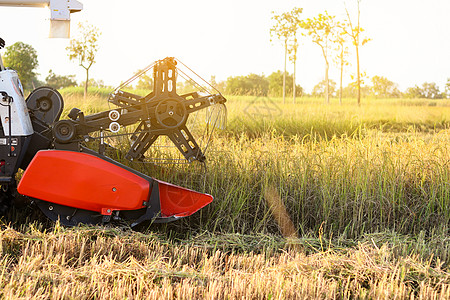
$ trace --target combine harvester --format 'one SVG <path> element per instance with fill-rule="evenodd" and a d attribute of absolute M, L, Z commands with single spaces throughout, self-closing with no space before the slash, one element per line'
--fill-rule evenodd
<path fill-rule="evenodd" d="M 132 227 L 149 220 L 158 223 L 168 222 L 191 215 L 212 201 L 213 196 L 194 191 L 152 178 L 120 163 L 106 155 L 110 146 L 104 141 L 127 136 L 131 147 L 124 156 L 131 161 L 144 162 L 152 157 L 146 157 L 157 141 L 164 138 L 176 147 L 186 162 L 205 162 L 205 152 L 212 133 L 211 128 L 217 125 L 223 126 L 226 115 L 225 104 L 226 100 L 219 92 L 215 93 L 208 89 L 206 84 L 200 85 L 187 74 L 196 74 L 176 59 L 170 57 L 153 63 L 112 92 L 108 100 L 118 108 L 88 115 L 74 107 L 66 119 L 60 120 L 64 105 L 62 97 L 58 91 L 49 87 L 38 87 L 25 99 L 17 71 L 5 69 L 0 56 L 0 206 L 5 210 L 18 194 L 25 196 L 38 206 L 47 217 L 68 226 L 82 224 L 105 224 L 115 220 L 128 222 Z M 145 96 L 139 96 L 125 91 L 126 86 L 147 72 L 153 72 L 153 91 Z M 202 118 L 208 142 L 200 147 L 188 126 L 196 113 L 206 109 L 206 119 Z M 182 94 L 177 93 L 177 75 L 195 85 L 199 91 Z M 19 169 L 25 170 L 17 186 L 16 175 Z M 0 48 L 4 48 L 4 41 L 0 39 Z M 180 69 L 178 65 L 184 66 L 188 71 Z M 93 143 L 98 149 L 91 148 Z"/>

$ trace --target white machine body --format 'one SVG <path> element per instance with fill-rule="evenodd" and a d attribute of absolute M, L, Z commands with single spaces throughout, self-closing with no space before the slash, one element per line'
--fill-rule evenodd
<path fill-rule="evenodd" d="M 28 110 L 23 94 L 22 86 L 16 71 L 12 70 L 4 70 L 0 72 L 0 92 L 6 92 L 8 96 L 12 97 L 12 101 L 10 102 L 0 95 L 0 113 L 1 123 L 5 136 L 9 136 L 10 134 L 9 130 L 10 126 L 9 122 L 11 122 L 11 136 L 27 136 L 33 134 L 33 129 Z"/>

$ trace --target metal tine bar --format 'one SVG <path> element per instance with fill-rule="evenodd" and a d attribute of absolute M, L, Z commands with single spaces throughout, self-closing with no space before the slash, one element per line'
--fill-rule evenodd
<path fill-rule="evenodd" d="M 212 114 L 213 113 L 209 114 L 209 118 L 206 122 L 207 125 L 208 123 L 207 127 L 206 125 L 204 131 L 202 135 L 202 139 L 201 143 L 203 147 L 203 142 L 205 135 L 206 137 L 206 132 L 208 128 L 209 123 L 210 125 L 211 116 L 212 118 Z"/>
<path fill-rule="evenodd" d="M 213 126 L 213 129 L 212 129 L 210 134 L 209 135 L 208 140 L 205 147 L 204 152 L 203 154 L 206 155 L 205 153 L 207 152 L 211 138 L 213 134 L 214 130 L 215 127 L 216 129 L 216 123 L 219 117 L 219 115 L 217 115 L 215 123 Z"/>
<path fill-rule="evenodd" d="M 189 80 L 184 77 L 185 76 L 192 82 L 197 86 L 197 88 L 201 89 L 202 91 L 208 93 L 206 94 L 211 94 L 208 90 L 193 79 L 188 75 L 181 70 L 179 68 L 177 71 L 182 74 L 184 75 L 178 75 L 187 81 Z"/>
<path fill-rule="evenodd" d="M 126 86 L 137 78 L 141 76 L 141 75 L 145 73 L 155 65 L 158 61 L 155 61 L 143 69 L 141 72 L 137 73 L 121 84 L 116 88 L 114 89 L 114 93 L 115 92 L 121 89 Z"/>
<path fill-rule="evenodd" d="M 180 63 L 185 67 L 199 78 L 205 82 L 207 84 L 221 95 L 220 91 L 219 91 L 213 86 L 204 79 L 199 75 L 195 72 L 182 62 L 178 59 L 175 60 Z"/>

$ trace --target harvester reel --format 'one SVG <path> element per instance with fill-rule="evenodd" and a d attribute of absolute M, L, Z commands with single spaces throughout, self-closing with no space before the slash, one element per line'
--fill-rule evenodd
<path fill-rule="evenodd" d="M 185 122 L 187 117 L 187 112 L 185 106 L 180 99 L 170 98 L 162 101 L 156 106 L 156 118 L 159 124 L 163 127 L 168 129 L 172 129 L 177 128 Z"/>

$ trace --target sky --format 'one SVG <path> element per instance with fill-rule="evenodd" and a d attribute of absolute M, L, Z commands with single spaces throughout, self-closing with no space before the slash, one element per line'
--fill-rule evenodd
<path fill-rule="evenodd" d="M 252 73 L 268 75 L 284 68 L 284 53 L 283 44 L 277 40 L 271 41 L 270 29 L 273 25 L 272 12 L 279 14 L 297 7 L 303 8 L 302 18 L 311 18 L 326 11 L 341 20 L 346 19 L 345 8 L 347 8 L 352 18 L 356 18 L 356 0 L 268 0 L 229 0 L 225 1 L 203 0 L 184 1 L 180 0 L 164 1 L 134 0 L 125 1 L 111 0 L 78 0 L 84 4 L 83 11 L 71 14 L 71 36 L 76 37 L 78 33 L 77 23 L 86 21 L 100 29 L 101 33 L 96 63 L 90 69 L 90 79 L 103 80 L 106 85 L 116 86 L 130 77 L 138 70 L 159 59 L 170 56 L 176 57 L 207 80 L 215 75 L 217 81 L 225 80 L 230 76 L 246 75 Z M 361 71 L 367 74 L 366 84 L 374 75 L 383 76 L 398 84 L 401 90 L 427 82 L 436 82 L 442 91 L 450 75 L 450 0 L 362 0 L 360 4 L 361 16 L 361 27 L 365 29 L 364 34 L 372 40 L 360 49 Z M 75 62 L 69 61 L 66 49 L 69 39 L 48 39 L 50 13 L 49 8 L 0 7 L 2 21 L 0 36 L 10 45 L 18 41 L 32 45 L 38 53 L 40 80 L 44 79 L 50 70 L 59 75 L 75 75 L 79 83 L 85 79 L 85 71 Z M 319 46 L 314 45 L 308 36 L 300 37 L 299 56 L 297 64 L 297 82 L 308 92 L 325 77 L 325 64 Z M 356 62 L 352 53 L 350 60 L 352 64 L 344 71 L 344 86 L 351 81 L 350 75 L 356 73 Z M 330 79 L 339 82 L 339 69 L 333 64 L 330 69 Z M 288 64 L 287 71 L 293 73 L 293 64 Z"/>

